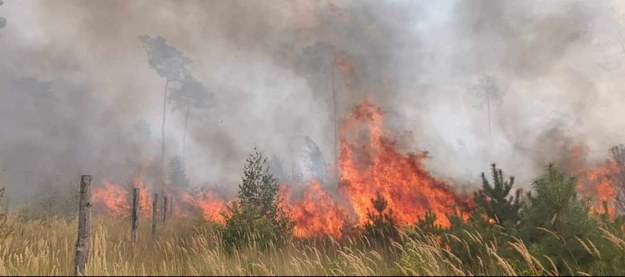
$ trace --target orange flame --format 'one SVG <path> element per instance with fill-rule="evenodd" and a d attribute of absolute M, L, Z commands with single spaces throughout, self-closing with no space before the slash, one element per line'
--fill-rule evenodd
<path fill-rule="evenodd" d="M 124 187 L 111 182 L 106 178 L 102 180 L 102 186 L 96 187 L 93 192 L 91 198 L 94 204 L 95 208 L 100 208 L 106 210 L 110 215 L 117 216 L 128 216 L 129 214 L 130 207 L 128 203 L 128 190 Z"/>
<path fill-rule="evenodd" d="M 350 201 L 360 224 L 367 222 L 367 210 L 372 210 L 371 200 L 379 192 L 388 202 L 388 208 L 393 210 L 399 224 L 410 224 L 416 222 L 418 216 L 423 216 L 429 208 L 437 215 L 437 224 L 444 226 L 450 226 L 446 214 L 452 212 L 452 206 L 462 207 L 466 206 L 466 201 L 457 196 L 443 183 L 437 180 L 428 172 L 424 168 L 422 162 L 426 157 L 427 153 L 415 154 L 403 154 L 398 152 L 396 142 L 389 139 L 387 134 L 383 128 L 381 109 L 367 100 L 363 100 L 352 113 L 352 119 L 345 124 L 341 130 L 341 155 L 340 166 L 342 173 L 340 187 L 343 193 Z M 361 133 L 359 129 L 363 124 L 368 134 L 368 139 L 358 138 L 350 140 L 348 136 Z"/>
<path fill-rule="evenodd" d="M 212 192 L 208 191 L 199 195 L 192 200 L 193 205 L 201 210 L 203 215 L 205 219 L 213 221 L 220 223 L 224 223 L 224 220 L 220 213 L 225 207 L 225 201 L 220 198 Z"/>
<path fill-rule="evenodd" d="M 383 127 L 383 114 L 380 108 L 365 99 L 352 111 L 350 118 L 343 123 L 340 135 L 340 170 L 338 195 L 332 195 L 322 188 L 320 182 L 313 180 L 304 190 L 300 199 L 290 199 L 290 188 L 283 186 L 279 195 L 285 200 L 283 205 L 290 213 L 295 225 L 294 236 L 304 238 L 309 238 L 325 235 L 339 238 L 346 222 L 355 222 L 361 225 L 367 222 L 367 211 L 372 209 L 372 200 L 378 192 L 388 201 L 387 209 L 391 209 L 399 224 L 413 224 L 430 208 L 437 216 L 437 225 L 450 226 L 446 214 L 454 212 L 453 207 L 462 208 L 468 207 L 467 200 L 458 196 L 443 182 L 434 178 L 424 167 L 423 162 L 428 153 L 400 153 L 398 146 Z M 188 216 L 190 209 L 198 209 L 207 220 L 225 223 L 221 214 L 227 202 L 211 191 L 193 194 L 181 191 L 170 191 L 174 196 L 174 216 Z M 128 215 L 128 190 L 105 179 L 102 186 L 96 189 L 93 196 L 94 202 L 104 207 L 111 215 Z M 141 178 L 134 178 L 133 185 L 141 189 L 140 205 L 142 210 L 152 212 L 148 193 Z M 336 201 L 335 197 L 343 196 L 346 201 Z M 362 128 L 369 136 L 362 137 Z M 346 72 L 350 72 L 350 67 L 346 67 Z"/>
<path fill-rule="evenodd" d="M 616 215 L 616 194 L 614 184 L 614 176 L 618 171 L 618 167 L 615 162 L 610 160 L 603 165 L 585 172 L 577 186 L 577 190 L 581 197 L 589 197 L 591 200 L 591 213 L 596 214 L 607 214 L 610 218 L 614 218 Z"/>
<path fill-rule="evenodd" d="M 329 235 L 335 238 L 340 237 L 343 223 L 346 218 L 346 214 L 343 208 L 337 204 L 331 196 L 324 190 L 318 180 L 313 180 L 304 192 L 302 197 L 299 201 L 293 202 L 289 202 L 288 197 L 284 197 L 290 192 L 285 186 L 281 191 L 281 195 L 286 201 L 286 208 L 290 211 L 292 220 L 295 222 L 294 233 L 294 237 L 307 238 L 317 237 L 323 235 Z"/>
<path fill-rule="evenodd" d="M 105 178 L 102 181 L 102 186 L 96 187 L 93 192 L 92 197 L 92 201 L 96 207 L 102 209 L 111 215 L 116 216 L 129 216 L 130 212 L 130 201 L 131 201 L 129 188 L 116 184 Z M 149 197 L 149 193 L 141 176 L 133 178 L 133 188 L 139 188 L 139 215 L 150 217 L 152 216 L 152 208 Z"/>

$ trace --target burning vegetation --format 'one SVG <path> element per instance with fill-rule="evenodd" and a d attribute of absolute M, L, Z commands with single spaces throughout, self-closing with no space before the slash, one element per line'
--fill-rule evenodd
<path fill-rule="evenodd" d="M 447 184 L 433 176 L 425 167 L 423 162 L 427 157 L 427 152 L 417 153 L 402 153 L 398 148 L 398 143 L 384 127 L 382 110 L 369 99 L 364 99 L 347 116 L 340 129 L 339 181 L 337 185 L 323 183 L 315 178 L 303 187 L 282 183 L 279 194 L 284 208 L 294 223 L 293 236 L 300 238 L 311 238 L 327 236 L 340 238 L 345 230 L 355 226 L 362 227 L 371 223 L 370 213 L 375 210 L 373 199 L 379 198 L 385 201 L 385 210 L 391 212 L 394 221 L 401 226 L 413 225 L 426 216 L 435 216 L 433 224 L 446 228 L 450 227 L 449 216 L 459 211 L 465 212 L 461 219 L 467 220 L 473 205 L 468 195 L 460 195 Z M 617 215 L 616 184 L 619 168 L 616 162 L 609 160 L 604 165 L 593 168 L 577 165 L 576 171 L 577 179 L 576 189 L 580 198 L 588 199 L 593 214 L 607 214 L 611 219 Z M 113 216 L 127 217 L 130 211 L 129 196 L 131 187 L 140 189 L 140 206 L 141 214 L 148 217 L 152 216 L 151 195 L 144 181 L 143 172 L 133 179 L 132 186 L 122 186 L 106 179 L 94 190 L 93 198 L 96 208 Z M 207 190 L 192 192 L 170 186 L 167 191 L 173 204 L 173 214 L 177 217 L 187 217 L 198 211 L 205 220 L 224 224 L 223 214 L 229 200 L 224 199 L 214 192 Z M 579 157 L 580 148 L 575 148 L 572 156 Z"/>
<path fill-rule="evenodd" d="M 464 209 L 468 208 L 466 197 L 458 195 L 444 182 L 436 179 L 423 165 L 423 160 L 427 158 L 426 153 L 413 153 L 403 154 L 397 148 L 397 143 L 383 127 L 383 111 L 369 100 L 363 100 L 351 112 L 342 126 L 340 133 L 340 155 L 339 166 L 341 174 L 337 187 L 330 184 L 323 184 L 318 180 L 313 179 L 302 189 L 300 197 L 291 196 L 293 187 L 284 184 L 281 190 L 284 206 L 290 213 L 290 217 L 295 222 L 294 236 L 302 238 L 325 236 L 340 237 L 341 231 L 349 225 L 364 226 L 369 220 L 366 213 L 374 209 L 372 200 L 378 195 L 387 201 L 387 209 L 393 211 L 397 223 L 401 225 L 413 224 L 429 210 L 433 211 L 437 218 L 436 224 L 449 227 L 449 221 L 446 216 L 455 207 Z M 223 219 L 221 215 L 228 201 L 219 197 L 216 193 L 209 191 L 193 193 L 174 188 L 169 188 L 170 199 L 174 199 L 173 209 L 176 216 L 189 216 L 193 210 L 199 210 L 206 220 L 223 223 Z M 125 187 L 103 179 L 101 186 L 96 187 L 93 198 L 96 207 L 114 216 L 128 216 L 130 211 L 129 196 L 131 187 Z M 150 194 L 145 185 L 142 174 L 133 180 L 133 188 L 140 188 L 140 211 L 147 216 L 151 216 Z"/>

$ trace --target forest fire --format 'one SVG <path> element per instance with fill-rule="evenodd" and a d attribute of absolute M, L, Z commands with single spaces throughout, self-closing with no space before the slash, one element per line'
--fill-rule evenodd
<path fill-rule="evenodd" d="M 340 173 L 337 194 L 327 191 L 319 180 L 313 180 L 302 190 L 299 198 L 294 197 L 291 186 L 283 185 L 280 192 L 284 205 L 295 223 L 294 236 L 301 238 L 311 238 L 326 235 L 339 238 L 346 223 L 350 222 L 361 226 L 368 222 L 367 213 L 373 210 L 372 200 L 378 193 L 388 202 L 387 211 L 392 210 L 397 222 L 402 225 L 414 223 L 430 209 L 437 217 L 437 224 L 445 227 L 450 225 L 446 215 L 453 212 L 454 207 L 462 210 L 470 207 L 469 200 L 455 193 L 443 182 L 437 179 L 425 169 L 423 162 L 428 153 L 403 153 L 398 150 L 398 143 L 383 126 L 383 111 L 369 100 L 365 99 L 356 106 L 343 123 L 340 132 L 340 156 L 339 165 Z M 580 149 L 574 148 L 572 153 L 576 162 L 574 170 L 580 178 L 577 187 L 580 197 L 590 197 L 592 201 L 592 212 L 598 214 L 607 214 L 611 217 L 616 216 L 614 177 L 618 168 L 612 160 L 602 166 L 588 170 L 582 161 Z M 175 201 L 173 207 L 175 216 L 182 217 L 190 216 L 192 210 L 198 211 L 206 220 L 224 224 L 222 214 L 227 202 L 212 191 L 205 191 L 193 194 L 180 190 L 172 190 L 168 193 Z M 93 199 L 95 204 L 113 216 L 127 216 L 129 212 L 129 189 L 104 179 L 101 185 L 94 190 Z M 133 179 L 133 187 L 141 189 L 140 206 L 142 215 L 151 215 L 151 202 L 143 178 L 140 176 Z"/>
<path fill-rule="evenodd" d="M 429 208 L 437 215 L 437 223 L 443 226 L 450 225 L 445 215 L 452 212 L 453 205 L 459 208 L 466 206 L 466 201 L 454 193 L 443 183 L 435 179 L 424 167 L 422 162 L 426 157 L 426 153 L 416 154 L 403 154 L 398 152 L 395 141 L 391 139 L 383 126 L 381 109 L 365 99 L 354 110 L 350 119 L 346 122 L 341 130 L 341 154 L 340 167 L 342 172 L 340 188 L 344 196 L 351 201 L 352 207 L 358 218 L 358 222 L 363 225 L 367 220 L 366 215 L 368 210 L 372 210 L 371 199 L 375 197 L 376 193 L 380 193 L 388 202 L 388 209 L 392 209 L 399 224 L 408 224 L 416 222 L 418 217 L 424 215 Z M 361 126 L 368 132 L 368 138 L 351 138 L 359 133 Z"/>
<path fill-rule="evenodd" d="M 303 191 L 301 198 L 292 200 L 290 189 L 283 187 L 281 193 L 287 208 L 296 224 L 294 232 L 295 237 L 308 238 L 323 235 L 329 235 L 336 238 L 340 237 L 343 225 L 347 222 L 354 222 L 361 225 L 367 222 L 366 212 L 373 209 L 371 200 L 379 193 L 388 201 L 388 209 L 393 211 L 399 224 L 413 224 L 430 209 L 438 216 L 437 223 L 443 226 L 450 225 L 445 215 L 451 212 L 454 206 L 461 208 L 467 205 L 465 200 L 453 192 L 442 182 L 435 179 L 424 167 L 422 161 L 426 158 L 426 154 L 402 154 L 396 149 L 397 145 L 383 127 L 381 110 L 369 101 L 365 100 L 355 107 L 348 120 L 344 122 L 341 131 L 340 169 L 341 173 L 338 189 L 338 195 L 333 195 L 323 189 L 319 181 L 313 179 Z M 209 191 L 193 195 L 183 191 L 175 191 L 174 216 L 188 216 L 190 209 L 198 209 L 207 220 L 224 223 L 220 213 L 224 209 L 226 201 Z M 105 179 L 102 184 L 94 193 L 94 202 L 105 208 L 111 215 L 118 216 L 129 215 L 128 190 Z M 152 212 L 144 183 L 140 178 L 135 178 L 134 186 L 142 188 L 140 210 Z M 369 134 L 367 138 L 357 137 L 363 129 Z M 336 201 L 334 197 L 342 197 L 345 201 Z"/>
<path fill-rule="evenodd" d="M 130 189 L 126 187 L 116 184 L 105 178 L 102 181 L 102 186 L 96 187 L 93 192 L 92 199 L 96 206 L 106 211 L 113 216 L 128 216 L 130 213 Z M 141 176 L 133 178 L 132 187 L 139 189 L 139 208 L 143 212 L 139 215 L 148 217 L 152 215 L 152 209 L 147 188 Z"/>
<path fill-rule="evenodd" d="M 615 218 L 617 211 L 616 204 L 615 177 L 618 170 L 617 164 L 614 161 L 610 160 L 604 164 L 594 169 L 587 170 L 582 174 L 577 187 L 578 192 L 582 198 L 590 198 L 591 202 L 591 212 L 597 214 L 606 214 L 611 218 Z"/>
<path fill-rule="evenodd" d="M 344 208 L 334 201 L 334 199 L 324 190 L 318 180 L 313 180 L 304 192 L 302 198 L 298 201 L 291 202 L 288 197 L 289 191 L 285 186 L 281 191 L 281 195 L 286 201 L 286 206 L 296 224 L 294 228 L 294 234 L 296 237 L 309 238 L 321 235 L 329 235 L 335 238 L 340 237 L 344 222 L 347 218 Z"/>
<path fill-rule="evenodd" d="M 100 208 L 105 210 L 113 216 L 127 216 L 129 213 L 129 204 L 128 197 L 129 193 L 127 188 L 113 183 L 107 179 L 102 179 L 102 186 L 96 187 L 92 194 L 92 200 L 96 208 Z"/>

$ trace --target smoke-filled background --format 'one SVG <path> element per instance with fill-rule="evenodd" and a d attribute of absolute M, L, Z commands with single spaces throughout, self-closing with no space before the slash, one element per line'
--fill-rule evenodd
<path fill-rule="evenodd" d="M 92 174 L 126 182 L 138 167 L 159 160 L 164 81 L 150 66 L 139 35 L 160 36 L 193 61 L 187 69 L 209 92 L 208 104 L 191 112 L 185 155 L 187 171 L 193 185 L 206 185 L 232 193 L 240 179 L 244 159 L 256 147 L 272 157 L 272 165 L 282 165 L 283 176 L 301 175 L 304 180 L 312 175 L 303 158 L 311 141 L 318 145 L 326 164 L 334 163 L 333 87 L 336 94 L 337 117 L 340 121 L 357 102 L 368 96 L 384 110 L 386 127 L 402 140 L 405 151 L 429 151 L 428 168 L 456 184 L 476 182 L 480 172 L 487 170 L 490 162 L 497 162 L 506 172 L 519 177 L 521 186 L 528 187 L 530 179 L 550 161 L 564 160 L 573 145 L 585 145 L 590 160 L 606 159 L 608 148 L 625 140 L 625 103 L 625 64 L 624 3 L 619 1 L 221 1 L 109 1 L 45 1 L 5 0 L 0 10 L 7 23 L 0 31 L 0 165 L 9 196 L 19 199 L 47 183 L 78 179 L 78 174 Z M 184 119 L 182 112 L 168 108 L 166 127 L 166 150 L 168 158 L 181 153 Z"/>

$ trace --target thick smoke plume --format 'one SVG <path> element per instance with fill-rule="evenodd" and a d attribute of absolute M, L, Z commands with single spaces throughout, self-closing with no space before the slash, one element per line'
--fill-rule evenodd
<path fill-rule="evenodd" d="M 521 186 L 548 162 L 561 160 L 576 144 L 589 148 L 588 160 L 606 158 L 609 147 L 623 141 L 625 116 L 621 108 L 625 103 L 622 92 L 625 55 L 621 21 L 625 6 L 619 1 L 195 1 L 109 1 L 37 1 L 7 0 L 0 8 L 0 16 L 6 18 L 6 26 L 0 30 L 0 163 L 9 195 L 25 195 L 46 182 L 75 182 L 79 173 L 88 173 L 122 182 L 128 181 L 138 166 L 152 164 L 159 156 L 163 80 L 152 70 L 138 37 L 142 35 L 160 36 L 194 62 L 188 66 L 193 75 L 213 95 L 207 108 L 194 110 L 189 123 L 185 154 L 191 184 L 212 186 L 232 194 L 246 156 L 255 146 L 273 156 L 273 164 L 282 164 L 281 175 L 289 176 L 300 170 L 305 179 L 327 172 L 318 162 L 334 163 L 334 110 L 338 121 L 362 98 L 370 96 L 384 110 L 386 126 L 396 131 L 407 151 L 429 150 L 428 168 L 459 183 L 473 182 L 492 161 L 519 177 Z M 166 125 L 167 157 L 181 153 L 184 116 L 170 109 Z M 499 94 L 485 96 L 479 83 L 490 75 Z"/>

